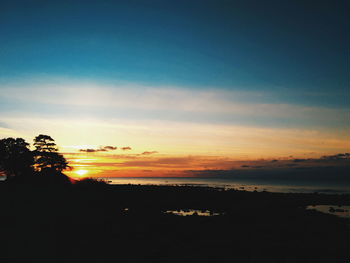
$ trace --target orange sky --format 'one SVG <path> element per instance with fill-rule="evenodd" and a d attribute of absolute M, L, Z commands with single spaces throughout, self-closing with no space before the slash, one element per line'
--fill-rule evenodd
<path fill-rule="evenodd" d="M 31 143 L 38 134 L 46 134 L 54 138 L 60 149 L 75 169 L 68 173 L 73 176 L 95 176 L 99 177 L 120 176 L 189 176 L 188 170 L 223 169 L 239 168 L 242 161 L 251 161 L 300 158 L 305 159 L 350 152 L 349 109 L 281 102 L 274 102 L 275 92 L 265 91 L 228 90 L 221 88 L 190 88 L 183 86 L 149 86 L 132 83 L 108 83 L 61 78 L 43 78 L 41 79 L 3 85 L 0 96 L 8 105 L 12 105 L 17 110 L 4 110 L 0 116 L 0 138 L 11 137 L 20 137 Z M 105 151 L 81 152 L 81 149 L 99 149 L 106 146 L 113 146 L 119 149 Z M 128 150 L 121 149 L 129 146 Z"/>
<path fill-rule="evenodd" d="M 309 159 L 350 152 L 350 90 L 348 24 L 348 10 L 340 4 L 305 5 L 303 1 L 284 1 L 280 5 L 264 3 L 264 8 L 254 8 L 247 0 L 237 5 L 236 1 L 186 1 L 161 1 L 162 5 L 147 0 L 147 5 L 124 4 L 114 1 L 107 5 L 102 1 L 86 1 L 82 4 L 75 4 L 76 13 L 69 4 L 58 7 L 49 0 L 45 5 L 35 1 L 32 5 L 9 5 L 0 12 L 0 55 L 0 139 L 8 137 L 20 137 L 31 143 L 36 135 L 45 134 L 52 137 L 78 173 L 70 172 L 79 176 L 187 176 L 189 170 L 212 169 L 229 169 L 240 167 L 239 162 L 293 158 Z M 119 147 L 115 150 L 84 153 L 79 149 L 98 149 L 105 146 Z M 132 150 L 119 149 L 130 146 Z"/>
<path fill-rule="evenodd" d="M 345 161 L 336 155 L 333 157 L 312 157 L 316 154 L 305 154 L 302 159 L 295 156 L 278 157 L 274 159 L 268 158 L 254 159 L 240 158 L 232 158 L 221 156 L 206 156 L 194 155 L 172 156 L 159 153 L 155 151 L 151 152 L 135 153 L 115 153 L 119 150 L 114 150 L 110 152 L 99 151 L 93 152 L 93 149 L 88 149 L 89 152 L 69 153 L 64 153 L 74 170 L 65 172 L 70 176 L 77 179 L 87 177 L 180 177 L 205 176 L 207 171 L 219 171 L 268 170 L 283 170 L 293 168 L 304 168 L 302 169 L 329 167 L 340 167 L 349 166 L 349 155 Z M 94 150 L 99 150 L 99 147 Z"/>

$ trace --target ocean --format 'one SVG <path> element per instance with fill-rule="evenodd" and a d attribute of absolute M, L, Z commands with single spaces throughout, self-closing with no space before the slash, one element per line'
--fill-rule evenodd
<path fill-rule="evenodd" d="M 211 177 L 110 177 L 108 178 L 99 178 L 107 181 L 111 184 L 123 184 L 146 185 L 175 185 L 184 186 L 186 185 L 191 186 L 214 187 L 251 191 L 263 191 L 289 193 L 311 193 L 340 194 L 350 194 L 350 181 L 339 181 L 331 180 L 327 181 L 323 180 L 299 180 L 277 179 L 267 178 L 269 179 L 255 178 L 235 178 L 219 177 L 215 178 Z M 0 177 L 0 182 L 6 178 L 4 177 Z"/>
<path fill-rule="evenodd" d="M 100 178 L 106 180 L 113 184 L 124 184 L 147 185 L 178 185 L 182 186 L 185 185 L 194 186 L 215 187 L 252 191 L 263 191 L 289 193 L 316 193 L 314 192 L 330 194 L 343 194 L 350 193 L 350 182 L 321 181 L 289 180 L 267 179 L 269 180 L 250 178 L 246 179 L 236 178 L 189 177 L 183 178 L 175 177 L 139 177 L 117 178 Z"/>

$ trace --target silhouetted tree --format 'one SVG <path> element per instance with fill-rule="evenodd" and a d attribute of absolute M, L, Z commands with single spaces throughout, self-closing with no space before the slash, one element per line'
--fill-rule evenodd
<path fill-rule="evenodd" d="M 50 136 L 41 134 L 34 138 L 34 145 L 36 149 L 34 152 L 35 160 L 35 169 L 38 171 L 43 171 L 62 172 L 63 170 L 70 169 L 69 165 L 64 156 L 58 153 L 58 149 L 56 144 Z"/>
<path fill-rule="evenodd" d="M 29 149 L 29 145 L 24 139 L 20 138 L 6 138 L 1 140 L 0 141 L 0 171 L 4 172 L 8 178 L 14 176 L 20 176 L 30 174 L 32 170 L 33 162 L 33 154 Z"/>
<path fill-rule="evenodd" d="M 58 152 L 58 149 L 56 143 L 55 143 L 53 138 L 47 135 L 43 135 L 41 134 L 37 136 L 36 136 L 34 140 L 34 144 L 33 144 L 36 149 L 37 152 Z"/>

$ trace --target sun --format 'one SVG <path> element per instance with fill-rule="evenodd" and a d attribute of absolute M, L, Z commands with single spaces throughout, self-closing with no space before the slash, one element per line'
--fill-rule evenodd
<path fill-rule="evenodd" d="M 82 176 L 88 173 L 88 172 L 89 171 L 85 170 L 80 169 L 80 170 L 75 171 L 76 174 L 80 176 Z"/>

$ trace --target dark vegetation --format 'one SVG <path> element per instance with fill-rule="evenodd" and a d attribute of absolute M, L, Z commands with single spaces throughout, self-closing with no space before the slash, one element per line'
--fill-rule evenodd
<path fill-rule="evenodd" d="M 33 145 L 36 149 L 31 151 L 29 147 L 30 145 L 21 138 L 7 138 L 0 140 L 0 173 L 5 174 L 8 182 L 12 182 L 45 183 L 49 181 L 52 182 L 57 181 L 57 183 L 64 182 L 69 182 L 69 179 L 61 172 L 70 168 L 67 161 L 62 155 L 58 153 L 58 148 L 54 141 L 50 136 L 41 134 L 35 137 Z"/>
<path fill-rule="evenodd" d="M 46 159 L 42 160 L 35 155 L 34 161 L 30 166 L 30 172 L 33 176 L 27 176 L 24 171 L 19 172 L 16 167 L 7 168 L 13 175 L 9 180 L 0 183 L 0 197 L 2 201 L 0 223 L 0 262 L 134 262 L 349 262 L 350 237 L 349 220 L 304 209 L 308 205 L 330 204 L 335 205 L 350 205 L 350 195 L 292 194 L 261 192 L 251 192 L 200 187 L 174 186 L 111 185 L 91 179 L 71 183 L 63 179 L 61 165 L 57 166 Z M 189 216 L 184 217 L 163 213 L 167 211 L 180 209 L 210 210 L 221 214 L 213 217 Z"/>

